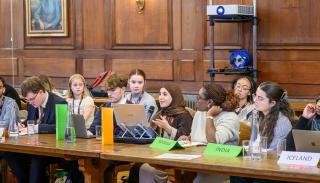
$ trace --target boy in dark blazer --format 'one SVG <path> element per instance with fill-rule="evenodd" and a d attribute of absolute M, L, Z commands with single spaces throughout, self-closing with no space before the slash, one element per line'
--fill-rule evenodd
<path fill-rule="evenodd" d="M 55 104 L 67 104 L 67 102 L 62 98 L 50 92 L 46 91 L 39 78 L 35 76 L 28 78 L 21 84 L 21 92 L 28 102 L 27 106 L 28 116 L 27 120 L 36 120 L 35 129 L 35 133 L 55 133 Z M 26 130 L 26 128 L 20 129 L 21 131 Z"/>
<path fill-rule="evenodd" d="M 27 120 L 35 120 L 35 133 L 55 133 L 55 104 L 66 104 L 66 101 L 62 98 L 52 93 L 46 91 L 39 78 L 35 76 L 26 79 L 22 82 L 21 86 L 21 90 L 22 94 L 26 99 L 28 103 L 27 109 L 28 113 L 28 116 Z M 11 169 L 19 182 L 28 182 L 37 183 L 46 182 L 46 166 L 52 163 L 63 162 L 62 159 L 43 156 L 30 155 L 18 153 L 6 153 L 5 156 Z M 27 129 L 21 125 L 20 126 L 19 131 L 26 131 Z"/>

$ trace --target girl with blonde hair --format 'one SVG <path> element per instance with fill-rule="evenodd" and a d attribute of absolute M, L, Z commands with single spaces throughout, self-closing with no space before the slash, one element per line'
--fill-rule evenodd
<path fill-rule="evenodd" d="M 77 114 L 82 114 L 85 120 L 85 124 L 86 128 L 89 128 L 94 118 L 94 111 L 95 107 L 93 99 L 90 94 L 86 86 L 86 84 L 85 80 L 83 76 L 79 74 L 73 74 L 69 79 L 68 89 L 67 100 L 68 104 L 72 107 L 72 113 Z"/>

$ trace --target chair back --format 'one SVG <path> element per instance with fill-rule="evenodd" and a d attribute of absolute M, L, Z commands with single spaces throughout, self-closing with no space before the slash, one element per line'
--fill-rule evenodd
<path fill-rule="evenodd" d="M 250 140 L 251 131 L 251 127 L 247 124 L 244 122 L 240 122 L 239 138 L 239 145 L 242 146 L 242 141 L 245 140 Z"/>
<path fill-rule="evenodd" d="M 192 117 L 193 118 L 194 118 L 196 111 L 191 108 L 187 107 L 184 108 L 189 112 Z"/>

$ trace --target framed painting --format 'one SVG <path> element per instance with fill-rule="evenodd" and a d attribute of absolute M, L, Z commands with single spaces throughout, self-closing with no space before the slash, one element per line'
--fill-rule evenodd
<path fill-rule="evenodd" d="M 25 0 L 26 24 L 26 31 L 27 37 L 64 37 L 68 36 L 67 7 L 67 0 Z"/>

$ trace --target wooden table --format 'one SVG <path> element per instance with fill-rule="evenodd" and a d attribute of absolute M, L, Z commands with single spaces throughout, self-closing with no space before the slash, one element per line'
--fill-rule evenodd
<path fill-rule="evenodd" d="M 42 135 L 26 136 L 21 136 L 16 140 L 9 138 L 4 141 L 0 143 L 0 150 L 4 151 L 22 153 L 28 154 L 48 156 L 53 157 L 57 157 L 74 160 L 78 160 L 80 169 L 84 173 L 85 177 L 85 182 L 103 182 L 103 171 L 108 165 L 107 160 L 101 160 L 99 159 L 101 151 L 107 152 L 110 147 L 106 146 L 101 146 L 101 142 L 94 139 L 77 139 L 75 144 L 68 144 L 63 141 L 55 141 L 55 134 L 40 134 Z"/>
<path fill-rule="evenodd" d="M 243 161 L 241 157 L 236 158 L 214 157 L 209 157 L 201 156 L 201 157 L 190 161 L 166 159 L 157 159 L 153 157 L 166 153 L 188 154 L 201 155 L 205 147 L 193 147 L 182 150 L 177 150 L 168 152 L 149 148 L 148 145 L 129 145 L 124 148 L 119 148 L 116 143 L 112 151 L 104 152 L 100 155 L 100 159 L 134 162 L 146 163 L 170 167 L 198 172 L 202 172 L 248 177 L 256 178 L 280 180 L 306 182 L 320 182 L 320 169 L 316 168 L 293 166 L 279 166 L 276 159 L 272 156 L 268 157 L 268 160 L 256 161 Z"/>
<path fill-rule="evenodd" d="M 97 141 L 94 139 L 77 139 L 76 144 L 67 144 L 63 141 L 55 141 L 55 135 L 48 135 L 43 134 L 31 136 L 21 136 L 16 140 L 10 138 L 0 143 L 0 151 L 16 152 L 30 154 L 50 156 L 78 160 L 85 177 L 85 182 L 103 182 L 103 172 L 108 165 L 108 161 L 113 160 L 121 161 L 146 163 L 198 172 L 204 172 L 257 178 L 281 180 L 307 182 L 320 182 L 320 169 L 316 168 L 293 166 L 277 166 L 276 159 L 271 155 L 268 160 L 256 161 L 243 161 L 241 157 L 237 158 L 211 157 L 200 156 L 202 157 L 190 161 L 166 159 L 157 159 L 153 157 L 166 153 L 188 154 L 201 155 L 205 147 L 193 147 L 182 150 L 165 151 L 149 148 L 149 145 L 122 144 L 106 145 L 101 145 L 101 141 Z"/>

